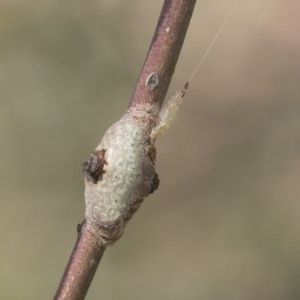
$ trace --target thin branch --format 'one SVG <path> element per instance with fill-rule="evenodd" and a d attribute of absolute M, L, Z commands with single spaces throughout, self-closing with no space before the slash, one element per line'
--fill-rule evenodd
<path fill-rule="evenodd" d="M 122 235 L 126 223 L 138 208 L 142 200 L 158 187 L 159 181 L 154 166 L 155 159 L 154 136 L 150 137 L 154 127 L 160 125 L 155 122 L 153 117 L 147 109 L 147 105 L 154 106 L 160 109 L 162 105 L 172 77 L 190 20 L 196 0 L 165 0 L 153 39 L 130 104 L 130 108 L 120 121 L 111 126 L 105 134 L 101 142 L 83 166 L 85 178 L 85 198 L 86 208 L 84 221 L 79 227 L 77 240 L 60 284 L 55 296 L 54 300 L 79 300 L 84 299 L 105 249 Z M 139 106 L 145 111 L 134 109 Z"/>
<path fill-rule="evenodd" d="M 84 220 L 83 223 L 78 225 L 78 235 L 77 240 L 62 279 L 55 295 L 53 299 L 68 300 L 77 300 L 84 299 L 103 254 L 106 248 L 101 242 L 89 223 L 88 227 L 87 224 Z"/>
<path fill-rule="evenodd" d="M 142 103 L 146 103 L 157 104 L 161 107 L 167 92 L 183 43 L 195 4 L 196 0 L 173 0 L 169 1 L 165 1 L 161 13 L 151 45 L 149 50 L 137 84 L 131 101 L 131 106 Z M 149 89 L 149 83 L 151 86 L 151 73 L 152 75 L 152 85 Z"/>

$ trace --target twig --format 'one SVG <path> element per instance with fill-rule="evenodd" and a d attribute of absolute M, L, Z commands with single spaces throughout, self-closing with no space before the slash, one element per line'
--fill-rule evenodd
<path fill-rule="evenodd" d="M 98 239 L 86 225 L 84 221 L 83 224 L 78 225 L 78 237 L 64 274 L 55 296 L 54 299 L 84 299 L 102 256 L 106 247 L 100 244 Z"/>
<path fill-rule="evenodd" d="M 133 96 L 129 108 L 121 120 L 110 127 L 95 150 L 84 164 L 86 213 L 84 221 L 79 227 L 77 241 L 54 299 L 59 300 L 79 300 L 84 299 L 102 256 L 107 246 L 113 243 L 122 235 L 126 223 L 138 208 L 142 200 L 158 187 L 159 179 L 154 167 L 155 159 L 154 143 L 156 136 L 151 135 L 153 131 L 159 124 L 158 114 L 163 103 L 185 36 L 196 0 L 165 0 L 153 39 Z"/>
<path fill-rule="evenodd" d="M 186 33 L 192 14 L 196 0 L 173 0 L 169 1 L 165 1 L 161 13 L 147 56 L 131 101 L 131 106 L 140 103 L 158 103 L 160 107 L 162 105 L 166 94 L 182 47 Z M 150 74 L 156 74 L 158 78 L 157 87 L 150 91 L 145 84 Z"/>

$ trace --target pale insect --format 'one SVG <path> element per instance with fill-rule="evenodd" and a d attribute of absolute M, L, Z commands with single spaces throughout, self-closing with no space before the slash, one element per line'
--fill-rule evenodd
<path fill-rule="evenodd" d="M 185 84 L 183 88 L 178 92 L 168 101 L 164 104 L 160 112 L 158 125 L 152 130 L 151 136 L 152 140 L 156 141 L 156 138 L 164 134 L 168 130 L 172 123 L 183 101 L 186 92 L 188 88 L 189 84 L 201 67 L 207 56 L 211 50 L 221 34 L 232 15 L 236 8 L 240 0 L 236 0 L 230 10 L 217 33 L 200 60 L 194 71 L 187 82 Z"/>

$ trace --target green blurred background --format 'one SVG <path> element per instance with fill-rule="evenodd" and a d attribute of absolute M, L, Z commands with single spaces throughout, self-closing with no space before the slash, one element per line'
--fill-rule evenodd
<path fill-rule="evenodd" d="M 107 250 L 86 299 L 204 299 L 209 300 L 300 299 L 300 183 L 300 102 L 300 34 L 300 2 L 296 0 L 242 1 L 220 38 L 192 82 L 174 127 L 157 144 L 157 167 L 161 182 L 159 190 L 148 198 L 128 225 L 122 239 Z M 82 220 L 84 212 L 82 163 L 97 144 L 107 127 L 121 116 L 128 104 L 147 51 L 163 1 L 153 1 L 1 0 L 0 5 L 0 83 L 1 99 L 0 122 L 1 139 L 0 222 L 1 226 L 0 299 L 52 299 L 76 238 L 76 225 Z M 191 74 L 232 6 L 232 0 L 198 1 L 168 96 L 180 89 Z"/>

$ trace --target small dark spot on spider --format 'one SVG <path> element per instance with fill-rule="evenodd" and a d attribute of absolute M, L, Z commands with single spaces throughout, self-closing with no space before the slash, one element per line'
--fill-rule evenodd
<path fill-rule="evenodd" d="M 159 184 L 160 180 L 159 182 L 158 174 L 156 172 L 155 175 L 153 179 L 152 180 L 150 188 L 150 193 L 152 193 L 158 188 Z"/>

